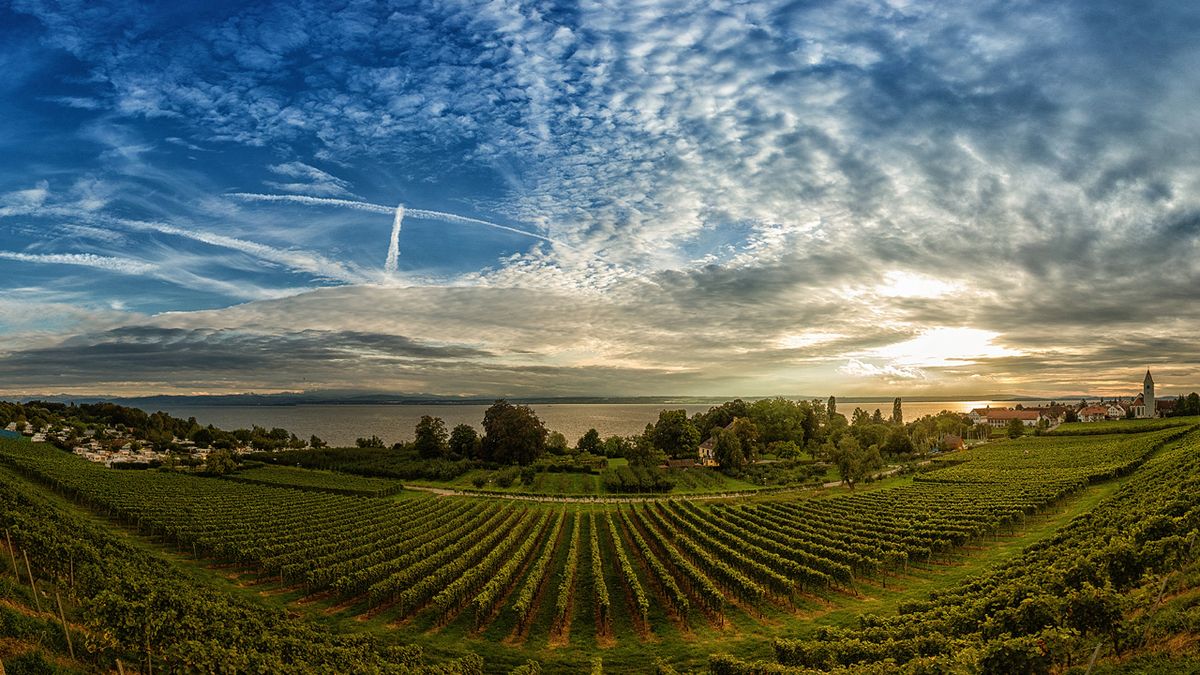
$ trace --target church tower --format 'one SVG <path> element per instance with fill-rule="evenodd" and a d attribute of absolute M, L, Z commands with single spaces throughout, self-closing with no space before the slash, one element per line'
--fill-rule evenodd
<path fill-rule="evenodd" d="M 1154 390 L 1154 382 L 1148 369 L 1144 379 L 1143 387 L 1144 417 L 1156 417 L 1156 408 Z"/>

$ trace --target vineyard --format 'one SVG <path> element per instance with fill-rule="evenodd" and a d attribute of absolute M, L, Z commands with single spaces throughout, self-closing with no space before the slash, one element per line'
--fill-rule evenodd
<path fill-rule="evenodd" d="M 290 467 L 274 466 L 262 466 L 238 471 L 225 477 L 226 479 L 243 482 L 355 496 L 382 497 L 396 494 L 401 490 L 401 483 L 392 480 L 364 477 L 326 471 L 299 469 Z"/>
<path fill-rule="evenodd" d="M 463 657 L 463 649 L 485 651 L 489 663 L 519 664 L 525 654 L 545 654 L 572 644 L 631 656 L 639 647 L 692 635 L 736 636 L 902 584 L 913 570 L 930 570 L 1015 531 L 1093 483 L 1129 474 L 1153 456 L 1153 471 L 1166 471 L 1156 451 L 1187 433 L 1182 427 L 1135 435 L 1035 438 L 1001 442 L 970 451 L 969 461 L 938 467 L 891 487 L 800 500 L 783 495 L 710 502 L 669 499 L 629 505 L 561 505 L 403 494 L 387 499 L 335 493 L 332 474 L 274 467 L 246 471 L 252 483 L 165 472 L 112 471 L 43 445 L 0 440 L 0 460 L 15 471 L 167 548 L 225 570 L 240 584 L 251 584 L 297 608 L 318 607 L 322 613 L 379 626 L 399 641 L 443 644 L 446 657 Z M 948 637 L 924 638 L 881 620 L 881 628 L 854 632 L 852 640 L 887 644 L 853 657 L 804 640 L 776 642 L 779 664 L 823 668 L 903 654 L 941 654 L 955 644 Z M 944 636 L 945 606 L 963 601 L 950 596 L 905 609 Z M 354 477 L 339 486 L 374 495 L 396 484 L 356 485 Z M 740 661 L 730 657 L 713 665 L 736 670 Z M 436 641 L 439 635 L 456 636 L 453 645 Z"/>

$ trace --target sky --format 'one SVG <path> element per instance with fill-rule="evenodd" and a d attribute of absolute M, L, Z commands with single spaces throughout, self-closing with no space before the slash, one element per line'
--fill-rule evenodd
<path fill-rule="evenodd" d="M 107 0 L 7 0 L 0 10 L 0 395 L 120 395 L 352 390 L 480 396 L 1134 394 L 1149 367 L 1162 395 L 1200 389 L 1200 41 L 1200 4 L 1194 2 L 1073 0 L 683 2 L 667 0 L 136 3 Z"/>

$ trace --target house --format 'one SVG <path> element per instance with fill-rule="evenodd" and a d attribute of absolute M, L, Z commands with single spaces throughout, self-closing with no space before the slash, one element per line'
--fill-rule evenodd
<path fill-rule="evenodd" d="M 1127 415 L 1127 409 L 1125 404 L 1118 402 L 1107 403 L 1107 415 L 1108 419 L 1124 419 Z"/>
<path fill-rule="evenodd" d="M 971 420 L 973 424 L 979 424 L 985 422 L 988 414 L 991 411 L 990 406 L 982 409 L 978 408 L 971 410 L 968 416 Z"/>
<path fill-rule="evenodd" d="M 939 446 L 942 450 L 947 451 L 962 450 L 965 446 L 964 440 L 961 436 L 950 434 L 946 434 L 940 439 Z"/>
<path fill-rule="evenodd" d="M 715 457 L 715 449 L 716 441 L 715 436 L 711 436 L 701 443 L 698 448 L 699 462 L 700 466 L 714 467 L 719 465 Z M 732 421 L 723 428 L 729 430 L 734 426 Z"/>
<path fill-rule="evenodd" d="M 1165 417 L 1174 413 L 1179 399 L 1167 399 L 1165 400 L 1156 400 L 1156 413 L 1158 417 Z"/>
<path fill-rule="evenodd" d="M 1102 421 L 1108 419 L 1108 407 L 1099 405 L 1090 405 L 1082 408 L 1076 413 L 1080 422 L 1091 422 Z"/>
<path fill-rule="evenodd" d="M 1032 427 L 1036 425 L 1039 418 L 1039 413 L 1032 410 L 1000 409 L 1001 408 L 993 409 L 987 408 L 985 420 L 988 425 L 994 428 L 1002 428 L 1008 425 L 1014 419 L 1020 420 L 1023 425 L 1028 427 Z"/>
<path fill-rule="evenodd" d="M 699 463 L 703 466 L 716 466 L 717 464 L 715 457 L 715 438 L 710 436 L 709 438 L 700 444 L 698 449 Z"/>

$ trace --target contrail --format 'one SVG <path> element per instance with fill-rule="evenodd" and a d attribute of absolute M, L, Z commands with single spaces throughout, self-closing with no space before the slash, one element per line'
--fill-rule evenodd
<path fill-rule="evenodd" d="M 382 205 L 344 199 L 315 197 L 300 195 L 276 195 L 253 193 L 229 193 L 227 196 L 248 201 L 287 202 L 291 202 L 319 206 L 331 206 L 348 208 L 370 212 L 392 214 L 395 208 Z"/>
<path fill-rule="evenodd" d="M 405 215 L 405 208 L 403 204 L 396 206 L 388 252 L 384 267 L 385 273 L 390 276 L 396 273 L 398 264 L 399 248 L 399 238 L 402 222 Z"/>
<path fill-rule="evenodd" d="M 156 232 L 190 239 L 210 245 L 238 251 L 266 260 L 283 265 L 293 270 L 300 271 L 323 277 L 351 283 L 362 282 L 361 276 L 348 269 L 342 264 L 311 252 L 293 249 L 281 249 L 251 241 L 203 231 L 183 228 L 167 224 L 123 219 L 114 219 L 115 223 L 130 229 Z"/>
<path fill-rule="evenodd" d="M 113 271 L 128 274 L 140 274 L 152 272 L 158 269 L 156 265 L 132 259 L 101 256 L 88 253 L 53 254 L 34 254 L 6 251 L 0 251 L 0 259 L 4 259 L 32 263 L 61 264 L 83 266 Z"/>
<path fill-rule="evenodd" d="M 276 195 L 252 193 L 230 193 L 226 196 L 248 201 L 291 202 L 319 206 L 330 206 L 348 208 L 376 213 L 394 214 L 395 209 L 384 205 L 341 199 L 314 197 L 302 195 Z M 572 248 L 563 242 L 538 234 L 524 230 L 487 221 L 444 212 L 420 209 L 407 209 L 403 214 L 411 218 L 433 220 L 462 225 L 480 225 L 533 238 L 568 248 Z"/>

